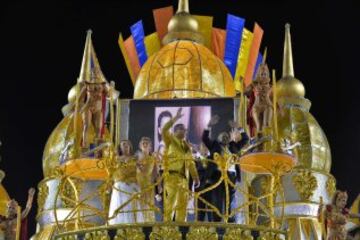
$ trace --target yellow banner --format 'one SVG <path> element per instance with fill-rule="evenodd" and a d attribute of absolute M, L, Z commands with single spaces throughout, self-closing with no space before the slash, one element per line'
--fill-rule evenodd
<path fill-rule="evenodd" d="M 252 44 L 253 37 L 253 33 L 250 31 L 244 28 L 242 35 L 241 47 L 240 48 L 238 58 L 237 66 L 234 80 L 236 92 L 242 92 L 243 90 L 243 85 L 241 80 L 239 79 L 244 79 L 246 72 L 248 64 L 250 51 Z"/>
<path fill-rule="evenodd" d="M 160 40 L 157 32 L 155 32 L 145 37 L 145 41 L 144 39 L 147 55 L 149 57 L 160 50 L 161 46 Z"/>
<path fill-rule="evenodd" d="M 207 48 L 211 49 L 212 30 L 213 22 L 213 17 L 209 16 L 204 16 L 194 15 L 199 24 L 199 32 L 201 33 L 204 38 L 204 43 Z"/>

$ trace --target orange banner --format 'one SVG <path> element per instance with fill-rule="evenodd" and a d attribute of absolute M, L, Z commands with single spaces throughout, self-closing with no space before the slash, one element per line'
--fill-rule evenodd
<path fill-rule="evenodd" d="M 140 71 L 140 64 L 136 50 L 135 43 L 133 37 L 131 36 L 127 39 L 124 42 L 122 35 L 120 34 L 118 42 L 127 67 L 130 75 L 131 80 L 134 86 L 137 77 Z"/>
<path fill-rule="evenodd" d="M 220 58 L 223 62 L 224 57 L 225 47 L 226 35 L 226 31 L 223 29 L 216 28 L 212 28 L 212 39 L 211 43 L 212 47 L 212 50 L 216 56 Z"/>
<path fill-rule="evenodd" d="M 168 24 L 174 13 L 174 10 L 172 6 L 168 6 L 170 7 L 167 7 L 156 9 L 153 10 L 153 14 L 156 31 L 157 31 L 160 41 L 162 41 L 162 40 L 167 33 L 168 31 Z"/>
<path fill-rule="evenodd" d="M 255 69 L 256 62 L 257 60 L 260 47 L 264 31 L 263 30 L 256 22 L 254 27 L 253 34 L 253 39 L 250 51 L 247 69 L 246 70 L 245 78 L 244 80 L 245 86 L 248 86 L 252 81 L 253 73 Z"/>

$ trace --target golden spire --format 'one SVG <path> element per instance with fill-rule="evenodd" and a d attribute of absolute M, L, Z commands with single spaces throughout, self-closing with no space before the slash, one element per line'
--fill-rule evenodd
<path fill-rule="evenodd" d="M 178 8 L 177 13 L 184 12 L 189 13 L 189 0 L 179 0 L 178 4 Z"/>
<path fill-rule="evenodd" d="M 291 36 L 290 29 L 290 24 L 288 23 L 286 24 L 285 25 L 285 36 L 283 61 L 283 65 L 282 78 L 289 77 L 294 77 L 293 57 L 292 52 Z"/>
<path fill-rule="evenodd" d="M 80 74 L 77 82 L 101 83 L 105 83 L 107 81 L 106 80 L 102 72 L 95 52 L 92 41 L 92 31 L 88 29 L 85 45 Z"/>
<path fill-rule="evenodd" d="M 189 0 L 179 0 L 178 4 L 178 8 L 176 13 L 171 19 L 168 25 L 168 34 L 164 37 L 163 41 L 164 45 L 177 40 L 189 40 L 201 43 L 203 42 L 203 38 L 198 31 L 199 25 L 198 21 L 190 14 L 189 7 Z"/>
<path fill-rule="evenodd" d="M 285 37 L 284 46 L 283 61 L 283 65 L 282 78 L 278 81 L 276 89 L 277 89 L 277 95 L 279 99 L 283 97 L 291 98 L 294 97 L 305 97 L 305 90 L 304 86 L 301 81 L 295 78 L 294 73 L 293 59 L 292 50 L 291 38 L 290 29 L 290 25 L 288 22 L 285 26 Z"/>

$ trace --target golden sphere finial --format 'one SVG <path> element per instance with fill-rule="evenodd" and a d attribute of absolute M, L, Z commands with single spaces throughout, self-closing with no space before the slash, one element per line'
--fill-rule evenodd
<path fill-rule="evenodd" d="M 285 27 L 285 37 L 284 46 L 283 65 L 282 78 L 278 81 L 276 89 L 278 98 L 285 97 L 305 97 L 305 90 L 304 86 L 301 81 L 295 78 L 293 62 L 292 46 L 291 41 L 290 24 L 286 22 Z"/>
<path fill-rule="evenodd" d="M 163 41 L 165 45 L 171 42 L 178 40 L 189 40 L 201 43 L 204 41 L 200 33 L 198 32 L 199 28 L 199 24 L 195 17 L 192 16 L 189 11 L 189 0 L 179 0 L 178 7 L 176 14 L 172 17 L 168 25 L 168 33 L 165 37 Z"/>

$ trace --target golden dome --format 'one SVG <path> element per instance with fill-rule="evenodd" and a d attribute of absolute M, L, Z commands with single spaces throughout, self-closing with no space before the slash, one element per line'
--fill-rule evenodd
<path fill-rule="evenodd" d="M 284 50 L 283 65 L 283 69 L 282 78 L 277 82 L 276 91 L 278 98 L 285 97 L 305 97 L 305 90 L 304 86 L 301 81 L 294 77 L 294 72 L 291 41 L 290 28 L 290 24 L 285 24 L 285 37 Z"/>
<path fill-rule="evenodd" d="M 165 45 L 160 51 L 150 57 L 143 66 L 135 83 L 134 96 L 135 99 L 148 98 L 196 98 L 219 97 L 235 97 L 235 89 L 232 77 L 224 63 L 209 50 L 204 46 L 195 42 L 186 40 L 178 40 Z"/>

